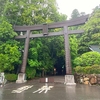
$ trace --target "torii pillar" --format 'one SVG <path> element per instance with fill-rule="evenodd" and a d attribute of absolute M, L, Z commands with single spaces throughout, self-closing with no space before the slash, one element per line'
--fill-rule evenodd
<path fill-rule="evenodd" d="M 68 30 L 68 27 L 73 26 L 84 24 L 87 20 L 88 19 L 88 15 L 84 16 L 74 19 L 62 22 L 58 22 L 49 24 L 38 25 L 30 26 L 14 26 L 14 30 L 16 31 L 23 32 L 23 31 L 27 33 L 22 36 L 17 36 L 16 39 L 25 39 L 25 44 L 23 58 L 21 70 L 18 76 L 18 78 L 16 82 L 17 83 L 22 83 L 26 82 L 25 75 L 26 66 L 27 62 L 27 58 L 29 45 L 29 39 L 32 38 L 44 37 L 53 36 L 60 35 L 64 35 L 65 47 L 65 64 L 66 68 L 65 83 L 67 85 L 75 85 L 74 80 L 74 76 L 72 74 L 71 60 L 70 53 L 69 39 L 68 35 L 71 34 L 78 33 L 82 33 L 85 31 L 81 30 Z M 63 31 L 57 32 L 48 32 L 48 29 L 54 29 L 57 28 L 63 28 Z M 41 34 L 31 34 L 31 31 L 35 31 L 36 30 L 43 30 L 43 33 Z"/>
<path fill-rule="evenodd" d="M 16 83 L 25 83 L 26 81 L 26 75 L 25 74 L 27 61 L 28 53 L 29 44 L 30 36 L 30 30 L 27 30 L 25 39 L 25 43 L 23 57 L 22 64 L 20 72 L 18 76 L 18 80 L 17 78 Z"/>

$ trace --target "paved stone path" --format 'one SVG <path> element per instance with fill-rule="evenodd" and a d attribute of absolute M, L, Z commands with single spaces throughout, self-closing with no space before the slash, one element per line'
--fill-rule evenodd
<path fill-rule="evenodd" d="M 34 81 L 35 80 L 22 84 L 18 84 L 14 83 L 6 84 L 6 86 L 2 87 L 0 87 L 0 100 L 100 100 L 100 86 L 93 86 L 78 84 L 75 86 L 67 86 L 64 84 L 59 82 L 51 83 L 39 83 L 39 81 L 38 80 Z M 21 87 L 23 91 L 19 93 L 12 93 L 13 90 L 17 90 L 19 89 L 20 91 Z M 51 86 L 53 87 L 49 90 L 49 86 Z M 40 91 L 36 92 L 37 90 L 41 89 Z M 43 85 L 44 87 L 46 89 L 43 89 Z M 47 88 L 48 90 L 46 90 Z M 34 93 L 35 92 L 37 93 Z M 42 93 L 39 93 L 40 92 Z"/>

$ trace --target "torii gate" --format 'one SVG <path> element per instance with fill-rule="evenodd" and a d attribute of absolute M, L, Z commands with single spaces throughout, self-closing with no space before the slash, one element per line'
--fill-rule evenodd
<path fill-rule="evenodd" d="M 63 22 L 59 22 L 48 24 L 37 25 L 31 26 L 14 26 L 14 30 L 17 32 L 26 32 L 26 34 L 25 34 L 21 36 L 21 35 L 16 37 L 16 39 L 25 39 L 25 44 L 23 58 L 22 63 L 21 70 L 18 76 L 18 80 L 15 82 L 20 83 L 26 82 L 25 81 L 25 73 L 27 61 L 27 57 L 28 53 L 29 42 L 30 38 L 46 37 L 60 35 L 64 35 L 65 47 L 65 61 L 66 73 L 67 75 L 72 74 L 71 60 L 70 53 L 69 39 L 68 35 L 71 34 L 78 33 L 82 33 L 85 31 L 81 30 L 68 30 L 68 27 L 73 26 L 81 25 L 85 23 L 87 21 L 88 17 L 88 15 L 80 17 L 79 17 L 75 19 L 68 20 Z M 63 31 L 57 32 L 48 32 L 48 29 L 54 29 L 57 28 L 63 28 Z M 40 34 L 32 34 L 31 31 L 38 31 L 36 30 L 41 30 L 44 32 Z"/>

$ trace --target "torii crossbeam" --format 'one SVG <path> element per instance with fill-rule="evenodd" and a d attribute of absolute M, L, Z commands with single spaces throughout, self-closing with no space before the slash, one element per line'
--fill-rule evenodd
<path fill-rule="evenodd" d="M 27 33 L 21 36 L 17 36 L 16 39 L 23 39 L 24 37 L 25 41 L 25 44 L 23 58 L 21 69 L 21 74 L 18 75 L 21 76 L 26 75 L 25 74 L 26 67 L 27 61 L 28 50 L 29 44 L 29 39 L 31 38 L 46 37 L 60 35 L 64 35 L 65 47 L 65 58 L 66 74 L 72 74 L 71 60 L 70 53 L 69 39 L 68 36 L 69 34 L 82 33 L 85 31 L 81 30 L 68 30 L 68 27 L 73 26 L 81 25 L 85 23 L 87 21 L 88 17 L 88 15 L 80 17 L 79 17 L 75 19 L 70 20 L 62 22 L 58 22 L 49 24 L 36 25 L 32 26 L 14 26 L 14 30 L 17 32 L 25 32 Z M 57 28 L 63 28 L 63 31 L 57 32 L 48 32 L 49 29 L 54 29 Z M 41 30 L 44 32 L 40 34 L 32 34 L 31 31 L 39 31 L 37 30 Z M 22 83 L 24 82 L 24 79 L 21 79 L 21 77 L 20 77 L 20 81 L 19 78 L 17 82 Z"/>

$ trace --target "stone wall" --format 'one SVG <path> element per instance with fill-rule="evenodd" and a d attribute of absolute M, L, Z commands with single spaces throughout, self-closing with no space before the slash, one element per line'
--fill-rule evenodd
<path fill-rule="evenodd" d="M 93 85 L 98 84 L 100 85 L 100 74 L 75 74 L 74 77 L 75 77 L 75 81 L 76 83 L 85 84 Z"/>

